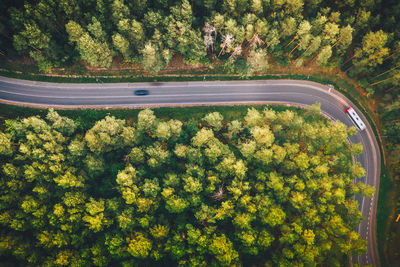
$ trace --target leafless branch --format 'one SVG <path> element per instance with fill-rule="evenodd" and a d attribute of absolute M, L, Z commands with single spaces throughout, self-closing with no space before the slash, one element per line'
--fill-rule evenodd
<path fill-rule="evenodd" d="M 240 45 L 236 47 L 235 46 L 234 50 L 231 55 L 230 54 L 229 60 L 235 60 L 237 56 L 240 56 L 242 52 L 242 47 Z"/>
<path fill-rule="evenodd" d="M 216 191 L 212 194 L 212 198 L 217 201 L 219 201 L 223 199 L 224 197 L 224 189 L 223 185 L 224 184 L 220 185 L 218 191 Z"/>

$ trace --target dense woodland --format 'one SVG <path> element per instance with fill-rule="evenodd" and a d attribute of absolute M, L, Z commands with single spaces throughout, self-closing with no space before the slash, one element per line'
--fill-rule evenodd
<path fill-rule="evenodd" d="M 3 0 L 0 12 L 0 57 L 14 58 L 30 56 L 36 62 L 40 71 L 51 72 L 52 68 L 70 66 L 79 63 L 108 69 L 116 58 L 141 64 L 150 74 L 156 74 L 167 66 L 174 55 L 181 55 L 187 63 L 209 65 L 222 64 L 227 72 L 238 73 L 244 76 L 267 72 L 271 66 L 303 66 L 328 69 L 336 67 L 361 84 L 378 105 L 383 124 L 382 137 L 388 153 L 388 167 L 397 182 L 400 178 L 400 22 L 400 2 L 396 0 L 339 0 L 335 1 L 307 0 L 100 0 Z"/>
<path fill-rule="evenodd" d="M 360 182 L 354 183 L 354 179 L 364 176 L 365 172 L 359 163 L 353 163 L 352 157 L 361 153 L 363 145 L 347 143 L 346 139 L 357 132 L 354 127 L 348 128 L 340 122 L 332 123 L 319 115 L 319 105 L 314 105 L 302 115 L 291 111 L 276 112 L 267 108 L 262 111 L 250 108 L 245 117 L 226 122 L 219 112 L 208 113 L 199 121 L 163 120 L 156 118 L 152 110 L 142 110 L 135 121 L 128 123 L 124 120 L 108 116 L 86 128 L 77 121 L 61 116 L 52 109 L 43 119 L 38 116 L 5 121 L 0 134 L 0 259 L 10 265 L 53 266 L 65 265 L 76 266 L 134 266 L 138 265 L 235 266 L 254 264 L 272 266 L 314 265 L 336 266 L 349 255 L 366 252 L 366 243 L 355 230 L 361 218 L 355 194 L 371 196 L 375 190 Z"/>
<path fill-rule="evenodd" d="M 399 100 L 400 68 L 400 3 L 396 0 L 347 0 L 333 1 L 311 0 L 136 0 L 129 1 L 119 0 L 3 0 L 0 19 L 0 56 L 27 55 L 34 59 L 41 71 L 48 72 L 54 67 L 64 67 L 80 61 L 89 65 L 108 68 L 118 54 L 126 62 L 138 62 L 148 71 L 154 74 L 165 68 L 175 54 L 179 54 L 189 63 L 213 64 L 218 61 L 225 65 L 226 71 L 250 75 L 266 71 L 271 64 L 306 66 L 319 66 L 325 68 L 339 68 L 350 76 L 360 81 L 370 95 L 374 94 L 380 100 L 389 151 L 399 151 L 400 107 Z M 400 166 L 400 159 L 396 159 L 393 166 Z"/>
<path fill-rule="evenodd" d="M 139 61 L 148 71 L 157 72 L 166 66 L 174 54 L 181 54 L 189 63 L 210 62 L 217 58 L 222 58 L 231 63 L 235 61 L 246 59 L 247 63 L 245 70 L 250 73 L 267 69 L 269 59 L 300 65 L 316 63 L 321 66 L 332 66 L 341 67 L 352 76 L 379 75 L 382 71 L 398 65 L 400 57 L 399 25 L 395 22 L 400 13 L 397 1 L 363 0 L 330 1 L 312 0 L 195 0 L 136 0 L 132 1 L 116 0 L 66 0 L 16 1 L 6 0 L 6 7 L 3 11 L 0 32 L 3 37 L 0 45 L 6 49 L 13 49 L 23 54 L 29 54 L 43 71 L 51 71 L 51 66 L 64 66 L 78 60 L 82 60 L 93 66 L 110 67 L 114 56 L 121 54 L 125 61 Z M 394 77 L 385 84 L 399 80 L 399 70 L 393 70 L 388 77 Z"/>

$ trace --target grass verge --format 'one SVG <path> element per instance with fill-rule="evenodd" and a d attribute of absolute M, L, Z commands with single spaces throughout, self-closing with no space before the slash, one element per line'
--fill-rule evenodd
<path fill-rule="evenodd" d="M 376 219 L 377 227 L 376 232 L 377 230 L 377 237 L 378 249 L 380 257 L 381 266 L 389 266 L 389 264 L 384 256 L 384 248 L 383 244 L 385 243 L 386 237 L 386 227 L 388 224 L 388 219 L 390 218 L 391 212 L 393 208 L 392 205 L 391 196 L 393 192 L 394 185 L 389 176 L 389 171 L 381 164 L 382 171 L 381 169 L 380 185 Z"/>

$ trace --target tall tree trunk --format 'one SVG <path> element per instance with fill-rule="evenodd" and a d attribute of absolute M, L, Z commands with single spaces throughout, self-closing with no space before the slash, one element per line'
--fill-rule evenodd
<path fill-rule="evenodd" d="M 308 51 L 311 46 L 311 43 L 307 48 L 302 54 L 300 54 L 302 55 L 297 58 L 298 59 L 302 58 L 307 51 Z"/>
<path fill-rule="evenodd" d="M 341 65 L 341 67 L 345 64 L 352 59 L 357 56 L 356 54 L 344 63 Z M 379 52 L 378 50 L 377 52 L 373 54 L 368 56 L 369 57 L 377 55 Z M 367 61 L 368 62 L 371 60 Z"/>
<path fill-rule="evenodd" d="M 317 56 L 316 54 L 310 62 L 311 63 L 313 63 L 316 59 L 318 57 L 319 53 L 317 53 Z"/>
<path fill-rule="evenodd" d="M 395 67 L 380 74 L 372 78 L 376 78 L 381 76 L 395 69 L 400 67 L 400 65 L 399 65 Z"/>
<path fill-rule="evenodd" d="M 338 40 L 330 47 L 333 48 L 340 43 L 341 40 L 340 39 L 339 37 Z"/>
<path fill-rule="evenodd" d="M 386 93 L 390 92 L 391 91 L 396 87 L 393 86 L 389 88 L 384 91 Z"/>
<path fill-rule="evenodd" d="M 351 58 L 347 60 L 343 63 L 342 64 L 340 67 L 343 67 L 346 63 L 347 65 L 347 62 L 351 61 L 353 59 L 358 55 L 354 54 Z"/>
<path fill-rule="evenodd" d="M 289 52 L 288 56 L 290 56 L 293 51 L 297 49 L 300 44 L 300 42 L 298 42 L 298 44 Z"/>
<path fill-rule="evenodd" d="M 226 45 L 224 44 L 220 52 L 217 57 L 219 57 L 224 49 Z"/>
<path fill-rule="evenodd" d="M 391 79 L 395 76 L 391 77 L 385 79 L 371 84 L 366 87 L 368 87 L 376 85 Z"/>
<path fill-rule="evenodd" d="M 43 54 L 47 54 L 47 52 L 45 51 L 43 51 L 35 47 L 30 45 L 30 47 L 31 47 L 35 50 Z"/>
<path fill-rule="evenodd" d="M 351 65 L 348 69 L 344 70 L 345 73 L 347 73 L 347 71 L 348 71 L 356 65 L 353 65 L 355 64 Z"/>
<path fill-rule="evenodd" d="M 400 52 L 400 50 L 396 51 L 391 54 L 384 59 L 383 59 L 382 63 L 383 62 L 395 55 Z"/>
<path fill-rule="evenodd" d="M 282 49 L 285 49 L 287 47 L 294 41 L 298 38 L 297 33 L 294 38 Z"/>

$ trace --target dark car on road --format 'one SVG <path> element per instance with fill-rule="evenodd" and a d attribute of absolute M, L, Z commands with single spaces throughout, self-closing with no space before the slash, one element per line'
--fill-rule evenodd
<path fill-rule="evenodd" d="M 134 94 L 138 96 L 148 95 L 149 93 L 149 91 L 147 90 L 136 90 L 135 89 Z"/>

